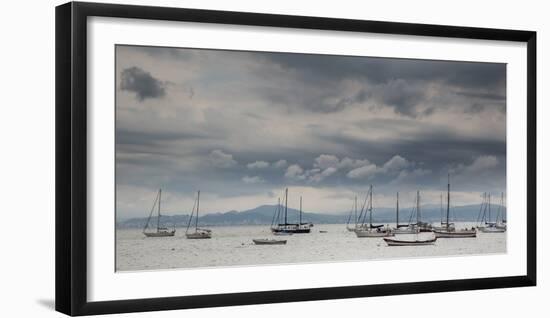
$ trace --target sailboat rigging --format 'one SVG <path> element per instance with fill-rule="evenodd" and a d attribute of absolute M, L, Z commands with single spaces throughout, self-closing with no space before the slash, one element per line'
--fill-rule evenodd
<path fill-rule="evenodd" d="M 449 218 L 450 212 L 450 175 L 448 175 L 447 200 L 446 220 L 444 229 L 438 230 L 433 230 L 437 238 L 475 238 L 477 234 L 476 228 L 470 229 L 456 229 L 450 226 Z"/>
<path fill-rule="evenodd" d="M 210 229 L 202 228 L 198 227 L 199 214 L 200 198 L 200 189 L 197 193 L 197 198 L 193 207 L 193 209 L 189 219 L 185 234 L 187 239 L 210 239 L 212 236 L 212 232 Z M 194 231 L 190 231 L 192 221 L 195 216 L 195 224 Z"/>
<path fill-rule="evenodd" d="M 444 222 L 443 218 L 444 218 L 443 199 L 443 194 L 440 194 L 440 225 L 438 226 L 432 226 L 432 230 L 437 231 L 447 230 L 447 226 L 446 222 Z M 450 231 L 451 230 L 454 230 L 454 223 L 451 222 L 448 227 Z"/>
<path fill-rule="evenodd" d="M 288 233 L 299 234 L 310 233 L 313 225 L 312 223 L 302 222 L 302 197 L 300 197 L 300 203 L 299 218 L 298 223 L 288 223 L 288 187 L 285 190 L 285 195 L 284 218 L 284 223 L 278 222 L 277 226 L 272 226 L 271 231 L 277 235 L 283 233 Z"/>
<path fill-rule="evenodd" d="M 413 213 L 415 213 L 416 209 L 413 209 L 413 211 L 411 211 L 411 215 L 410 215 L 408 224 L 399 224 L 399 192 L 397 192 L 396 199 L 396 228 L 393 230 L 394 234 L 412 234 L 416 233 L 418 229 L 417 224 L 415 224 L 411 223 L 411 221 Z"/>
<path fill-rule="evenodd" d="M 155 199 L 150 213 L 142 232 L 147 237 L 169 237 L 175 235 L 175 224 L 172 230 L 169 230 L 168 228 L 160 226 L 161 210 L 161 199 L 162 191 L 160 188 Z M 147 230 L 153 214 L 155 210 L 155 207 L 157 207 L 157 224 L 155 232 L 148 232 Z"/>
<path fill-rule="evenodd" d="M 357 214 L 357 196 L 355 196 L 354 204 L 353 205 L 351 210 L 347 221 L 346 228 L 347 230 L 353 232 L 357 227 L 357 221 L 358 223 Z M 350 225 L 351 219 L 353 215 L 354 217 L 354 225 L 352 228 Z"/>
<path fill-rule="evenodd" d="M 507 228 L 507 226 L 505 214 L 504 195 L 503 191 L 501 194 L 501 199 L 499 207 L 497 212 L 496 223 L 496 227 L 502 229 L 506 230 Z"/>
<path fill-rule="evenodd" d="M 484 194 L 484 195 L 480 211 L 480 214 L 478 217 L 479 224 L 477 229 L 484 233 L 502 233 L 506 231 L 506 229 L 502 227 L 497 226 L 498 219 L 498 215 L 501 207 L 499 205 L 499 210 L 496 218 L 494 222 L 491 221 L 491 194 Z"/>
<path fill-rule="evenodd" d="M 427 239 L 419 239 L 418 235 L 421 231 L 420 227 L 417 225 L 421 223 L 420 222 L 420 193 L 421 192 L 417 191 L 416 202 L 416 225 L 413 229 L 415 236 L 415 240 L 400 239 L 385 237 L 382 239 L 386 242 L 388 246 L 415 246 L 432 245 L 436 242 L 437 238 L 436 236 L 431 237 Z"/>
<path fill-rule="evenodd" d="M 369 216 L 369 221 L 367 225 L 366 221 L 366 217 L 367 213 L 363 214 L 363 218 L 360 225 L 357 226 L 355 232 L 356 236 L 360 238 L 369 237 L 381 237 L 394 236 L 394 234 L 388 226 L 384 227 L 384 225 L 375 225 L 372 223 L 373 205 L 372 199 L 373 193 L 373 189 L 371 184 L 370 186 L 368 196 L 368 208 L 367 208 Z"/>
<path fill-rule="evenodd" d="M 291 235 L 294 233 L 287 231 L 277 231 L 278 228 L 280 223 L 281 213 L 282 210 L 280 197 L 279 199 L 278 197 L 278 201 L 276 210 L 272 219 L 271 225 L 270 227 L 271 231 L 274 235 L 281 236 L 287 235 Z"/>

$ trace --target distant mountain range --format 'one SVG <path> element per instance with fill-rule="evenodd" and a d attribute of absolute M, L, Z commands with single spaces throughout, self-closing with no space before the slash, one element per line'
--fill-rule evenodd
<path fill-rule="evenodd" d="M 203 226 L 255 225 L 267 225 L 271 224 L 276 209 L 276 205 L 263 205 L 253 209 L 242 211 L 231 211 L 220 213 L 212 213 L 199 217 L 199 223 Z M 346 223 L 349 217 L 349 213 L 337 213 L 331 214 L 307 212 L 302 212 L 302 222 L 311 222 L 315 224 L 342 224 Z M 475 222 L 479 215 L 480 205 L 465 205 L 451 208 L 451 217 L 453 221 Z M 384 223 L 395 222 L 396 213 L 394 208 L 378 208 L 373 210 L 373 223 Z M 421 211 L 422 221 L 432 222 L 440 221 L 441 215 L 440 207 L 431 205 L 421 206 Z M 161 223 L 165 225 L 170 225 L 175 224 L 177 228 L 187 226 L 189 219 L 189 214 L 177 214 L 179 215 L 162 216 Z M 147 220 L 147 216 L 142 218 L 132 218 L 117 221 L 117 228 L 143 228 Z M 402 208 L 400 211 L 400 223 L 408 223 L 410 216 L 411 208 Z M 289 208 L 287 215 L 288 222 L 298 222 L 299 211 L 294 209 Z M 495 218 L 499 205 L 491 205 L 491 210 L 493 211 L 492 218 Z M 151 224 L 156 224 L 156 217 L 152 217 Z M 506 209 L 501 207 L 505 214 Z"/>

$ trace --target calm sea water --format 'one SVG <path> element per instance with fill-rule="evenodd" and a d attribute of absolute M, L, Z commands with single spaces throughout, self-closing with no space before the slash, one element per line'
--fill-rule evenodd
<path fill-rule="evenodd" d="M 357 238 L 354 233 L 346 230 L 345 225 L 339 224 L 320 224 L 314 226 L 310 234 L 295 234 L 291 236 L 277 237 L 272 235 L 268 226 L 240 226 L 212 227 L 213 238 L 205 240 L 190 240 L 185 238 L 185 229 L 177 228 L 175 237 L 159 238 L 146 238 L 139 229 L 116 229 L 116 267 L 118 271 L 153 270 L 160 269 L 250 265 L 347 261 L 377 259 L 477 254 L 506 253 L 506 233 L 479 233 L 477 238 L 438 239 L 433 246 L 388 247 L 381 238 Z M 288 240 L 286 245 L 254 245 L 251 239 L 275 238 Z M 472 224 L 461 223 L 456 225 L 461 228 Z M 415 235 L 398 235 L 403 238 L 411 238 Z M 421 233 L 420 237 L 434 235 L 430 233 Z"/>

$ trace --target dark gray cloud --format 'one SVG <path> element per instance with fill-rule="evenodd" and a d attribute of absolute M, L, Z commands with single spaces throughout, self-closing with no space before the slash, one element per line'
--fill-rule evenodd
<path fill-rule="evenodd" d="M 473 88 L 488 87 L 493 89 L 500 88 L 505 80 L 506 65 L 501 63 L 487 63 L 452 61 L 384 58 L 351 56 L 341 56 L 314 54 L 277 53 L 262 53 L 266 59 L 273 61 L 285 69 L 296 72 L 310 79 L 323 80 L 340 80 L 352 77 L 362 79 L 367 79 L 372 82 L 379 83 L 385 83 L 395 79 L 433 81 L 440 81 L 461 87 Z"/>
<path fill-rule="evenodd" d="M 134 66 L 123 70 L 120 75 L 120 89 L 129 91 L 135 93 L 137 98 L 142 101 L 148 98 L 152 98 L 163 97 L 166 93 L 165 88 L 166 84 L 153 77 L 151 74 L 138 67 Z"/>
<path fill-rule="evenodd" d="M 117 145 L 141 145 L 152 146 L 157 145 L 161 146 L 164 143 L 172 141 L 196 139 L 205 139 L 212 138 L 212 135 L 205 132 L 197 131 L 144 131 L 128 130 L 120 128 L 117 128 L 116 133 Z"/>
<path fill-rule="evenodd" d="M 310 110 L 327 113 L 340 111 L 357 103 L 362 103 L 370 99 L 392 108 L 398 114 L 413 117 L 432 113 L 439 105 L 421 108 L 416 106 L 427 101 L 427 84 L 439 83 L 439 93 L 460 91 L 457 95 L 491 101 L 502 102 L 505 95 L 506 64 L 448 61 L 372 58 L 361 57 L 281 53 L 262 53 L 262 57 L 280 66 L 282 70 L 291 73 L 305 83 L 313 83 L 324 86 L 326 89 L 297 101 Z M 347 80 L 354 80 L 365 83 L 366 87 L 360 93 L 335 99 L 331 102 L 325 102 L 331 96 L 338 96 L 338 83 Z M 280 103 L 297 102 L 283 92 L 269 91 L 266 97 Z M 469 104 L 463 106 L 466 113 L 470 110 Z"/>
<path fill-rule="evenodd" d="M 506 98 L 504 95 L 492 93 L 476 92 L 458 92 L 455 94 L 459 95 L 472 98 L 476 98 L 493 101 L 498 102 L 504 102 Z"/>

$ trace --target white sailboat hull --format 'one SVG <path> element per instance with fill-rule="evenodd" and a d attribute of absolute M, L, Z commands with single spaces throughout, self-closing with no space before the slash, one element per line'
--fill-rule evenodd
<path fill-rule="evenodd" d="M 198 231 L 196 232 L 190 233 L 186 233 L 186 238 L 189 239 L 209 239 L 213 236 L 212 235 L 210 231 Z"/>
<path fill-rule="evenodd" d="M 159 232 L 144 232 L 144 235 L 147 237 L 171 237 L 175 235 L 175 231 L 161 231 Z"/>
<path fill-rule="evenodd" d="M 398 228 L 391 231 L 395 234 L 415 234 L 419 231 L 417 229 L 413 228 Z"/>
<path fill-rule="evenodd" d="M 394 236 L 394 233 L 390 231 L 386 231 L 366 230 L 356 230 L 355 233 L 358 238 L 380 237 L 389 237 Z"/>
<path fill-rule="evenodd" d="M 476 230 L 457 230 L 453 231 L 434 231 L 436 237 L 439 238 L 474 238 L 478 235 L 477 234 Z"/>
<path fill-rule="evenodd" d="M 505 228 L 493 227 L 481 227 L 479 228 L 478 228 L 481 232 L 486 233 L 502 233 L 506 232 L 506 230 Z"/>
<path fill-rule="evenodd" d="M 272 227 L 271 230 L 274 233 L 282 233 L 301 234 L 310 233 L 311 231 L 311 225 L 309 224 L 281 224 L 276 227 Z"/>
<path fill-rule="evenodd" d="M 433 231 L 446 231 L 447 227 L 445 226 L 435 226 L 434 228 L 433 226 Z M 454 225 L 448 227 L 449 231 L 454 231 L 455 229 Z"/>

